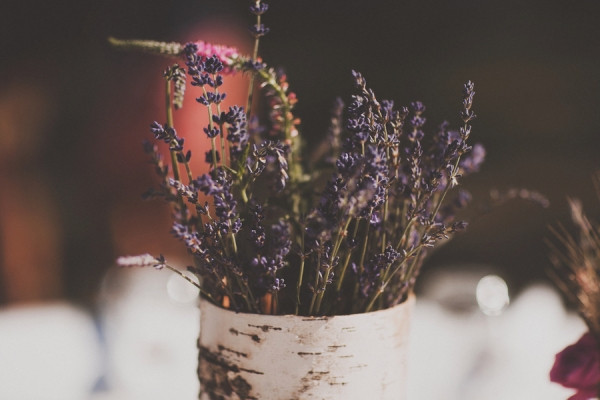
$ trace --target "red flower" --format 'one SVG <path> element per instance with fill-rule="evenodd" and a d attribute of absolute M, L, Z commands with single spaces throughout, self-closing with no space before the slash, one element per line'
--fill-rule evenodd
<path fill-rule="evenodd" d="M 588 332 L 581 337 L 578 342 L 567 347 L 556 355 L 555 362 L 550 373 L 550 380 L 569 388 L 577 389 L 577 392 L 568 400 L 585 400 L 597 398 L 600 385 L 600 355 L 598 346 L 594 337 Z"/>

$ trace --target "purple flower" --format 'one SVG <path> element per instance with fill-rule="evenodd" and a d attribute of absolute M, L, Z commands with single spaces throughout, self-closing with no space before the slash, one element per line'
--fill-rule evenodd
<path fill-rule="evenodd" d="M 255 178 L 262 174 L 268 164 L 272 164 L 274 167 L 272 171 L 275 189 L 279 192 L 283 190 L 289 177 L 288 174 L 288 165 L 286 157 L 287 152 L 289 149 L 280 142 L 270 141 L 266 141 L 259 146 L 254 145 L 248 168 L 250 172 Z"/>
<path fill-rule="evenodd" d="M 194 183 L 195 186 L 206 195 L 214 195 L 220 192 L 220 187 L 212 178 L 209 174 L 203 174 L 196 179 Z"/>
<path fill-rule="evenodd" d="M 204 133 L 206 134 L 208 138 L 214 138 L 219 135 L 220 131 L 218 128 L 212 127 L 214 128 L 206 127 L 204 128 L 203 129 Z"/>
<path fill-rule="evenodd" d="M 164 127 L 160 124 L 155 121 L 150 125 L 150 130 L 154 135 L 156 140 L 161 140 L 169 145 L 170 150 L 177 151 L 182 151 L 184 143 L 184 138 L 178 137 L 175 129 L 166 125 Z"/>
<path fill-rule="evenodd" d="M 210 43 L 202 41 L 199 41 L 195 43 L 189 43 L 185 45 L 183 53 L 188 61 L 202 61 L 214 56 L 217 57 L 224 67 L 222 71 L 223 73 L 228 74 L 235 72 L 234 68 L 232 67 L 234 60 L 240 56 L 236 48 Z"/>
<path fill-rule="evenodd" d="M 461 161 L 460 165 L 464 172 L 466 174 L 478 171 L 485 158 L 486 154 L 485 148 L 480 144 L 475 144 L 472 149 L 470 153 L 465 156 Z"/>
<path fill-rule="evenodd" d="M 555 362 L 550 372 L 550 380 L 569 388 L 577 389 L 577 392 L 568 400 L 585 400 L 597 397 L 600 383 L 600 353 L 597 342 L 590 332 L 587 332 L 574 344 L 567 347 L 556 355 Z"/>
<path fill-rule="evenodd" d="M 267 3 L 257 3 L 259 4 L 254 4 L 250 6 L 250 12 L 256 15 L 261 15 L 265 13 L 268 9 L 269 7 Z"/>
<path fill-rule="evenodd" d="M 210 165 L 216 163 L 220 162 L 220 152 L 215 150 L 213 158 L 213 151 L 211 150 L 209 150 L 205 152 L 205 162 Z"/>
<path fill-rule="evenodd" d="M 207 73 L 212 74 L 216 74 L 224 70 L 224 66 L 222 62 L 217 55 L 213 55 L 209 57 L 204 61 L 204 69 Z"/>
<path fill-rule="evenodd" d="M 260 37 L 265 35 L 271 30 L 263 24 L 253 24 L 249 29 L 251 33 L 254 37 Z"/>
<path fill-rule="evenodd" d="M 230 144 L 229 148 L 231 159 L 238 163 L 239 163 L 239 159 L 247 145 L 250 139 L 247 127 L 247 117 L 243 107 L 234 106 L 229 108 L 228 113 L 223 113 L 220 119 L 220 123 L 226 123 L 229 125 L 227 129 L 228 134 L 226 138 Z"/>

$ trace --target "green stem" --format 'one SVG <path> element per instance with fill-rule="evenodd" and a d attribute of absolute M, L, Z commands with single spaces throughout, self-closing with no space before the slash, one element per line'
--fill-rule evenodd
<path fill-rule="evenodd" d="M 347 269 L 352 254 L 352 250 L 349 250 L 347 255 L 346 256 L 345 260 L 338 278 L 336 282 L 336 291 L 338 294 L 340 293 Z M 355 220 L 354 228 L 352 238 L 353 242 L 355 240 L 357 235 L 359 223 L 359 219 Z"/>
<path fill-rule="evenodd" d="M 168 128 L 174 128 L 173 118 L 173 114 L 171 98 L 172 96 L 171 82 L 167 78 L 166 83 L 166 92 L 165 97 L 166 113 L 166 117 L 167 121 L 166 124 Z M 174 179 L 178 181 L 180 180 L 179 168 L 177 160 L 176 151 L 170 149 L 170 154 Z"/>
<path fill-rule="evenodd" d="M 384 202 L 384 213 L 382 219 L 382 230 L 381 250 L 382 254 L 385 251 L 387 239 L 386 223 L 388 215 L 388 191 L 386 187 Z M 383 126 L 384 136 L 384 142 L 386 150 L 386 160 L 390 161 L 390 149 L 388 144 L 389 140 L 388 136 L 387 125 L 379 107 L 378 106 L 377 113 Z"/>
<path fill-rule="evenodd" d="M 322 289 L 317 298 L 316 305 L 316 312 L 317 314 L 321 311 L 321 306 L 326 290 L 329 277 L 333 268 L 333 262 L 336 257 L 346 232 L 353 217 L 349 217 L 346 223 L 338 229 L 335 244 L 330 256 L 329 265 L 324 275 L 323 284 Z"/>
<path fill-rule="evenodd" d="M 257 306 L 251 291 L 246 282 L 244 282 L 240 277 L 235 275 L 236 281 L 239 287 L 242 292 L 242 296 L 244 300 L 249 311 L 253 311 L 257 313 L 261 313 Z"/>
<path fill-rule="evenodd" d="M 359 265 L 359 271 L 362 273 L 364 270 L 364 263 L 366 255 L 367 249 L 368 239 L 370 227 L 370 221 L 372 216 L 372 212 L 371 212 L 366 220 L 366 228 L 363 240 Z"/>
<path fill-rule="evenodd" d="M 317 257 L 317 261 L 315 271 L 315 283 L 313 289 L 314 291 L 312 296 L 308 315 L 313 315 L 313 312 L 315 303 L 318 293 L 319 273 L 321 254 L 319 253 Z"/>
<path fill-rule="evenodd" d="M 301 248 L 302 250 L 298 281 L 297 282 L 296 291 L 296 295 L 295 314 L 298 315 L 299 313 L 299 309 L 301 301 L 300 299 L 301 295 L 301 288 L 303 280 L 304 271 L 306 255 L 304 254 L 305 248 L 305 236 L 304 229 L 302 226 L 301 241 Z"/>
<path fill-rule="evenodd" d="M 413 217 L 409 220 L 408 220 L 406 225 L 401 235 L 400 236 L 398 243 L 396 247 L 396 250 L 399 250 L 402 245 L 409 230 L 415 220 L 415 218 Z M 403 214 L 401 215 L 404 215 L 404 211 Z"/>
<path fill-rule="evenodd" d="M 388 216 L 388 193 L 387 189 L 386 189 L 384 201 L 384 212 L 382 218 L 382 229 L 381 250 L 382 254 L 384 252 L 387 244 L 387 238 L 386 223 Z"/>
<path fill-rule="evenodd" d="M 226 165 L 227 165 L 226 161 L 225 144 L 224 132 L 223 131 L 224 125 L 222 121 L 221 121 L 219 125 L 220 133 L 221 155 L 221 166 Z M 216 106 L 217 114 L 220 118 L 221 112 L 220 103 L 217 103 Z M 215 94 L 219 94 L 218 88 L 215 88 Z M 213 80 L 216 81 L 216 75 L 217 74 L 213 75 Z M 211 114 L 211 118 L 212 120 L 212 116 Z"/>
<path fill-rule="evenodd" d="M 300 137 L 292 135 L 293 119 L 292 107 L 287 96 L 286 90 L 278 83 L 273 70 L 262 69 L 257 72 L 263 81 L 265 85 L 270 87 L 276 94 L 281 103 L 281 116 L 284 118 L 283 123 L 285 140 L 290 146 L 292 150 L 288 153 L 288 166 L 290 179 L 290 183 L 295 183 L 301 180 L 303 173 L 302 167 L 297 157 L 301 151 Z"/>
<path fill-rule="evenodd" d="M 212 165 L 215 170 L 217 167 L 216 144 L 216 142 L 215 137 L 211 137 Z M 212 107 L 210 104 L 205 108 L 207 108 L 209 124 L 209 129 L 211 130 L 214 128 L 214 124 L 212 118 Z M 206 89 L 203 85 L 202 87 L 203 93 L 206 98 L 207 98 L 207 93 Z"/>
<path fill-rule="evenodd" d="M 442 193 L 430 218 L 430 223 L 433 223 L 438 212 L 447 194 L 452 187 L 452 182 L 458 174 L 458 170 L 459 164 L 461 157 L 459 154 L 453 167 L 453 170 L 448 182 Z"/>
<path fill-rule="evenodd" d="M 246 110 L 248 120 L 250 120 L 251 111 L 253 99 L 254 84 L 256 75 L 255 70 L 250 77 L 248 91 L 247 107 Z M 259 37 L 258 34 L 255 38 L 253 51 L 252 56 L 252 62 L 256 61 L 258 57 L 259 43 Z M 257 20 L 256 24 L 260 27 L 261 20 L 261 16 L 257 14 Z M 257 0 L 256 4 L 257 6 L 261 3 Z"/>
<path fill-rule="evenodd" d="M 421 254 L 423 247 L 421 244 L 405 255 L 391 274 L 388 274 L 382 282 L 381 281 L 380 287 L 377 291 L 372 297 L 367 305 L 364 312 L 370 312 L 373 306 L 378 299 L 381 295 L 394 276 L 400 269 L 405 262 L 416 253 L 417 253 L 412 263 L 410 268 L 415 266 Z M 408 274 L 405 276 L 409 276 Z"/>

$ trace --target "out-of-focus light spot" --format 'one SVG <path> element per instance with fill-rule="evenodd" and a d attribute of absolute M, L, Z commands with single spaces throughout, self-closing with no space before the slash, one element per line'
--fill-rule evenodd
<path fill-rule="evenodd" d="M 178 303 L 188 304 L 196 301 L 199 295 L 199 290 L 192 284 L 180 276 L 172 273 L 167 282 L 167 291 L 169 298 Z M 195 282 L 198 283 L 197 277 L 187 272 L 182 273 Z"/>
<path fill-rule="evenodd" d="M 510 303 L 507 284 L 503 279 L 495 275 L 489 275 L 484 277 L 478 282 L 476 290 L 476 300 L 481 311 L 488 316 L 499 316 Z"/>

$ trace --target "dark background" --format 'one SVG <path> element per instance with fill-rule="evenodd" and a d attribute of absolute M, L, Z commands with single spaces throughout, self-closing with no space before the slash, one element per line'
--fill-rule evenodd
<path fill-rule="evenodd" d="M 514 292 L 532 281 L 545 280 L 548 262 L 543 238 L 549 236 L 547 224 L 568 220 L 567 195 L 581 198 L 591 217 L 599 214 L 590 176 L 600 165 L 600 44 L 599 11 L 596 1 L 416 1 L 340 1 L 272 1 L 263 22 L 272 29 L 261 43 L 261 55 L 270 65 L 285 67 L 292 90 L 298 94 L 297 114 L 302 118 L 301 130 L 308 144 L 317 144 L 327 128 L 330 108 L 336 95 L 348 99 L 351 87 L 351 68 L 361 71 L 380 98 L 390 98 L 401 106 L 420 99 L 427 107 L 428 128 L 433 130 L 445 119 L 458 125 L 462 86 L 468 79 L 476 82 L 474 140 L 484 144 L 489 154 L 481 172 L 466 179 L 463 184 L 474 193 L 475 205 L 485 201 L 490 188 L 524 187 L 544 193 L 552 203 L 548 209 L 517 200 L 474 219 L 469 230 L 432 256 L 424 271 L 457 264 L 487 264 L 506 279 Z M 40 252 L 42 238 L 52 236 L 57 241 L 53 268 L 41 252 L 34 274 L 53 290 L 15 294 L 14 256 L 9 262 L 14 246 L 6 244 L 13 235 L 6 218 L 0 220 L 1 230 L 0 303 L 65 297 L 90 304 L 103 274 L 121 250 L 108 222 L 120 202 L 138 202 L 140 193 L 153 182 L 153 170 L 144 164 L 140 141 L 148 136 L 148 125 L 160 111 L 160 92 L 148 82 L 156 82 L 167 63 L 152 56 L 125 54 L 108 47 L 107 36 L 183 41 L 203 38 L 185 37 L 190 30 L 209 26 L 239 37 L 242 47 L 251 45 L 243 29 L 251 22 L 246 1 L 214 0 L 155 2 L 127 0 L 37 2 L 4 0 L 0 6 L 0 98 L 1 192 L 5 199 L 23 198 L 22 204 L 33 213 L 49 205 L 52 223 L 59 227 L 44 236 L 37 227 L 39 217 L 23 218 L 23 254 Z M 163 217 L 148 221 L 142 238 L 170 229 Z M 31 195 L 29 188 L 42 188 Z"/>

